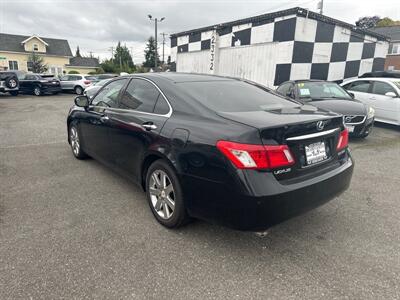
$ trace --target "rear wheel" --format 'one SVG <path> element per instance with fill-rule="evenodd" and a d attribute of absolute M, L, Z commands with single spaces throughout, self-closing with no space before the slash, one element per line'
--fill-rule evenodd
<path fill-rule="evenodd" d="M 36 96 L 40 96 L 42 93 L 41 88 L 38 86 L 36 86 L 33 91 L 33 94 Z"/>
<path fill-rule="evenodd" d="M 83 88 L 79 86 L 76 86 L 74 90 L 76 94 L 81 95 L 83 94 Z"/>
<path fill-rule="evenodd" d="M 76 125 L 71 125 L 69 129 L 69 139 L 72 151 L 74 156 L 79 159 L 83 159 L 87 157 L 86 153 L 82 150 L 81 145 L 81 141 L 78 129 Z"/>
<path fill-rule="evenodd" d="M 177 228 L 185 224 L 189 219 L 184 205 L 182 189 L 174 170 L 170 167 L 168 163 L 162 160 L 156 160 L 148 169 L 146 179 L 146 193 L 149 204 L 153 214 L 159 223 L 169 228 Z"/>

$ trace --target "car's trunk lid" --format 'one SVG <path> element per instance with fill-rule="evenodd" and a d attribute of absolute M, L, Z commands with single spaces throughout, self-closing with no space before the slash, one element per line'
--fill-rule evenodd
<path fill-rule="evenodd" d="M 342 116 L 329 112 L 321 110 L 313 106 L 307 105 L 297 107 L 269 109 L 261 111 L 243 112 L 218 112 L 220 116 L 228 119 L 255 127 L 259 130 L 262 143 L 266 145 L 288 145 L 289 148 L 295 159 L 295 165 L 277 170 L 272 170 L 278 180 L 289 180 L 317 173 L 323 169 L 331 167 L 337 167 L 342 154 L 337 152 L 336 148 L 341 130 L 343 130 L 343 120 Z M 310 150 L 317 146 L 323 147 L 319 149 L 325 149 L 325 157 L 320 161 L 310 163 Z"/>

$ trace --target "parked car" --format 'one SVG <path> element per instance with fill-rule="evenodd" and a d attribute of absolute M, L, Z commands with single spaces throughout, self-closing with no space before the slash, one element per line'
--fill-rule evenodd
<path fill-rule="evenodd" d="M 368 136 L 372 128 L 374 121 L 374 109 L 358 100 L 353 99 L 353 96 L 337 84 L 333 82 L 329 82 L 320 80 L 297 80 L 295 81 L 288 81 L 283 83 L 277 88 L 277 92 L 283 95 L 294 99 L 304 104 L 308 103 L 321 109 L 329 110 L 343 115 L 345 124 L 351 136 L 360 137 L 364 138 Z"/>
<path fill-rule="evenodd" d="M 39 96 L 46 93 L 55 94 L 61 92 L 60 81 L 53 76 L 55 75 L 32 74 L 27 74 L 20 79 L 20 87 L 19 91 L 22 93 L 29 93 L 34 95 Z"/>
<path fill-rule="evenodd" d="M 101 88 L 103 86 L 112 79 L 104 79 L 102 80 L 97 82 L 88 87 L 84 90 L 83 94 L 87 96 L 89 99 L 95 95 Z"/>
<path fill-rule="evenodd" d="M 367 78 L 363 79 L 353 79 L 342 83 L 342 87 L 354 94 L 355 98 L 372 107 L 375 109 L 375 120 L 382 122 L 396 125 L 400 125 L 400 79 L 392 78 Z"/>
<path fill-rule="evenodd" d="M 9 93 L 14 96 L 17 96 L 19 92 L 19 82 L 17 74 L 13 72 L 9 71 L 0 71 L 0 92 L 3 93 Z"/>
<path fill-rule="evenodd" d="M 262 230 L 323 204 L 347 189 L 351 180 L 353 169 L 352 158 L 347 148 L 348 132 L 344 126 L 342 116 L 287 99 L 260 85 L 236 79 L 205 75 L 183 74 L 169 72 L 131 75 L 110 80 L 91 101 L 85 96 L 78 96 L 67 118 L 68 141 L 75 157 L 81 160 L 89 155 L 125 175 L 144 188 L 151 209 L 155 217 L 162 225 L 172 228 L 182 225 L 191 217 L 211 221 L 242 230 Z"/>
<path fill-rule="evenodd" d="M 363 75 L 359 76 L 359 78 L 367 78 L 376 77 L 395 78 L 400 78 L 400 71 L 394 71 L 396 70 L 390 71 L 392 70 L 388 70 L 386 71 L 377 71 L 364 73 Z"/>
<path fill-rule="evenodd" d="M 77 95 L 82 95 L 84 90 L 88 87 L 92 85 L 92 81 L 96 81 L 97 80 L 95 76 L 91 75 L 69 74 L 70 75 L 65 75 L 61 77 L 60 81 L 62 90 L 67 91 L 74 91 Z"/>

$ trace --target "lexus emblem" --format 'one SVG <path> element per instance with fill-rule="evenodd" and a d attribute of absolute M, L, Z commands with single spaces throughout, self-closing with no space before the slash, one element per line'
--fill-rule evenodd
<path fill-rule="evenodd" d="M 318 131 L 320 131 L 324 129 L 325 123 L 323 121 L 319 121 L 316 123 L 316 127 Z"/>

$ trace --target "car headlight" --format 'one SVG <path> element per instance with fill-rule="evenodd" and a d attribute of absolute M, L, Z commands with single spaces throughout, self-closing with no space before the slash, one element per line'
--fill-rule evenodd
<path fill-rule="evenodd" d="M 372 107 L 369 107 L 368 112 L 368 119 L 369 119 L 374 117 L 375 111 Z"/>

